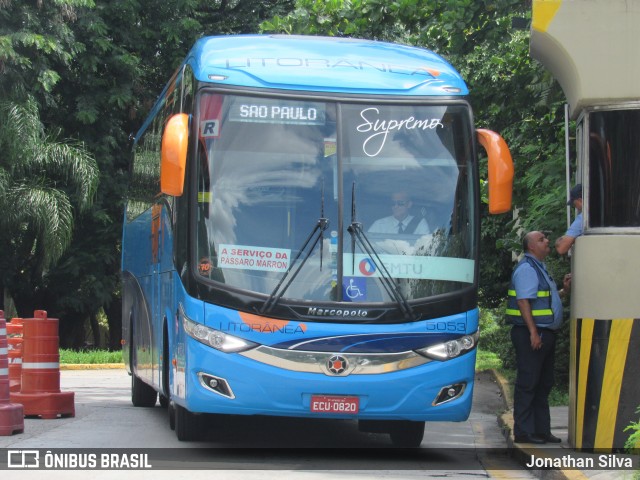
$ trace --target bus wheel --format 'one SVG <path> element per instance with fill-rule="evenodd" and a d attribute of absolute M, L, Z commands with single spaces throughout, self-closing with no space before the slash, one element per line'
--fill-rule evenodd
<path fill-rule="evenodd" d="M 169 421 L 169 425 L 171 430 L 175 430 L 175 406 L 174 402 L 170 401 L 168 403 L 167 409 Z"/>
<path fill-rule="evenodd" d="M 203 432 L 202 422 L 202 418 L 194 414 L 178 404 L 174 404 L 174 425 L 177 438 L 181 441 L 188 441 L 199 440 Z"/>
<path fill-rule="evenodd" d="M 131 326 L 130 356 L 131 376 L 132 380 L 131 385 L 131 396 L 132 404 L 136 407 L 154 407 L 157 399 L 157 393 L 154 388 L 150 386 L 137 377 L 135 370 L 137 365 L 136 346 L 134 341 L 133 320 L 131 320 Z"/>
<path fill-rule="evenodd" d="M 154 388 L 148 385 L 141 380 L 132 371 L 132 379 L 131 392 L 132 404 L 137 407 L 154 407 L 157 399 L 157 393 Z"/>
<path fill-rule="evenodd" d="M 389 433 L 393 445 L 398 447 L 409 448 L 418 448 L 421 444 L 423 439 L 425 426 L 425 422 L 405 421 L 395 421 Z"/>
<path fill-rule="evenodd" d="M 165 318 L 163 330 L 162 371 L 162 378 L 161 385 L 162 387 L 159 394 L 159 402 L 162 408 L 167 408 L 169 404 L 169 368 L 170 360 L 168 343 L 169 344 L 167 327 Z"/>

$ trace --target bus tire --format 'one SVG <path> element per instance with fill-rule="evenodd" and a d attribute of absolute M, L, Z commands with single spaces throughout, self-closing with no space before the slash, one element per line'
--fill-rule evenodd
<path fill-rule="evenodd" d="M 170 363 L 169 348 L 169 343 L 167 326 L 165 317 L 163 327 L 163 336 L 162 359 L 162 376 L 161 385 L 162 387 L 159 394 L 159 403 L 162 408 L 168 408 L 169 404 L 170 389 L 169 382 L 169 377 L 170 371 L 169 367 Z"/>
<path fill-rule="evenodd" d="M 135 370 L 137 365 L 135 357 L 135 351 L 136 347 L 133 338 L 133 327 L 132 329 L 130 347 L 130 354 L 131 376 L 132 380 L 131 385 L 131 396 L 132 404 L 136 407 L 154 407 L 157 400 L 157 393 L 154 388 L 150 386 L 137 377 Z"/>
<path fill-rule="evenodd" d="M 202 419 L 185 408 L 177 404 L 174 404 L 174 423 L 176 435 L 179 441 L 190 441 L 199 440 L 201 437 L 203 432 Z"/>
<path fill-rule="evenodd" d="M 418 448 L 421 444 L 424 436 L 425 422 L 405 421 L 395 421 L 389 433 L 392 444 L 397 447 L 408 448 Z"/>
<path fill-rule="evenodd" d="M 170 429 L 175 432 L 175 405 L 173 401 L 169 401 L 168 404 L 167 408 L 169 423 Z"/>
<path fill-rule="evenodd" d="M 157 400 L 157 393 L 154 388 L 148 385 L 141 380 L 133 373 L 132 374 L 131 396 L 132 404 L 136 407 L 154 407 Z"/>

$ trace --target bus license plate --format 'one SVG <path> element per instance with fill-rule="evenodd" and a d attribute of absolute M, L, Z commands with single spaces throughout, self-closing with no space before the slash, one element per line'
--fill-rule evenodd
<path fill-rule="evenodd" d="M 322 413 L 334 413 L 355 414 L 359 412 L 359 398 L 354 396 L 336 396 L 314 395 L 311 398 L 311 404 L 310 406 L 311 412 Z"/>

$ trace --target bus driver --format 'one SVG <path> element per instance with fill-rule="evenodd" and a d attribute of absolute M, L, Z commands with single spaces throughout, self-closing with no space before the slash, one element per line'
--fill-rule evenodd
<path fill-rule="evenodd" d="M 402 234 L 414 234 L 418 235 L 429 234 L 430 230 L 425 218 L 411 215 L 410 211 L 413 204 L 409 195 L 405 192 L 397 192 L 392 195 L 391 204 L 392 215 L 376 220 L 368 230 L 369 233 Z"/>

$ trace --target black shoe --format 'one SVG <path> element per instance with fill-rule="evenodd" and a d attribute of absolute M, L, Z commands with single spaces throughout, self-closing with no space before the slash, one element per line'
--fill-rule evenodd
<path fill-rule="evenodd" d="M 550 433 L 546 435 L 540 435 L 540 437 L 544 439 L 546 442 L 551 443 L 561 443 L 562 441 L 561 439 L 557 437 Z"/>
<path fill-rule="evenodd" d="M 545 444 L 546 442 L 544 438 L 534 435 L 524 434 L 526 435 L 519 435 L 514 438 L 515 442 L 518 443 Z"/>

